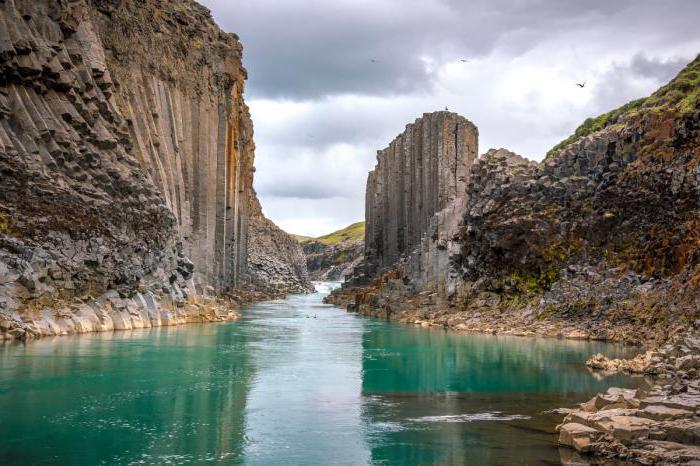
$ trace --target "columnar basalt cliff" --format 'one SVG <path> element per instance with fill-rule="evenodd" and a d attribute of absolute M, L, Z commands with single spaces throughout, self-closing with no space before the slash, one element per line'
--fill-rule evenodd
<path fill-rule="evenodd" d="M 663 338 L 697 321 L 700 299 L 697 268 L 699 260 L 697 217 L 700 207 L 700 179 L 697 168 L 700 157 L 700 59 L 695 60 L 667 85 L 649 97 L 631 103 L 595 119 L 588 120 L 539 164 L 504 149 L 490 150 L 471 165 L 462 188 L 463 203 L 444 219 L 458 228 L 452 243 L 458 244 L 446 263 L 425 258 L 425 251 L 450 249 L 438 233 L 428 230 L 421 249 L 396 262 L 399 251 L 406 251 L 404 211 L 395 206 L 405 206 L 401 169 L 383 169 L 399 162 L 401 151 L 392 150 L 393 160 L 382 159 L 368 182 L 368 245 L 368 287 L 342 290 L 329 299 L 364 312 L 427 325 L 444 325 L 469 330 L 554 335 L 644 342 Z M 417 273 L 410 257 L 418 255 L 421 263 L 436 264 L 446 278 L 446 286 L 439 286 L 440 275 Z M 438 163 L 440 152 L 431 152 L 432 164 L 423 161 L 423 172 Z M 412 225 L 425 225 L 422 215 Z"/>
<path fill-rule="evenodd" d="M 0 3 L 0 307 L 0 330 L 6 337 L 128 327 L 180 321 L 219 319 L 202 313 L 194 296 L 212 291 L 232 293 L 242 283 L 247 262 L 248 224 L 257 200 L 252 188 L 253 160 L 252 124 L 242 96 L 246 73 L 241 64 L 242 48 L 236 36 L 219 30 L 207 10 L 193 1 L 80 0 L 69 2 L 42 0 L 6 0 Z"/>
<path fill-rule="evenodd" d="M 246 73 L 241 64 L 242 47 L 235 35 L 223 33 L 213 22 L 207 10 L 193 2 L 174 2 L 166 6 L 158 2 L 139 2 L 138 6 L 123 2 L 96 2 L 98 14 L 93 15 L 106 56 L 106 66 L 119 84 L 113 102 L 125 118 L 131 135 L 131 153 L 136 156 L 144 172 L 162 194 L 169 209 L 175 214 L 183 241 L 184 253 L 195 263 L 194 280 L 227 292 L 240 282 L 241 269 L 245 267 L 249 210 L 254 198 L 252 190 L 254 145 L 252 123 L 242 95 Z M 132 41 L 128 37 L 148 39 Z"/>
<path fill-rule="evenodd" d="M 472 123 L 457 114 L 444 111 L 424 115 L 412 124 L 385 149 L 377 152 L 377 166 L 368 174 L 366 196 L 365 261 L 363 273 L 375 276 L 397 265 L 399 259 L 404 259 L 415 276 L 424 284 L 437 282 L 444 286 L 443 272 L 447 267 L 453 238 L 457 235 L 457 222 L 451 222 L 463 207 L 470 169 L 478 153 L 478 131 Z"/>

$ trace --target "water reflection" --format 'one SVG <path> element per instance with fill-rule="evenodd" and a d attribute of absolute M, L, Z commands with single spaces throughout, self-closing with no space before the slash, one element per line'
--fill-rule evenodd
<path fill-rule="evenodd" d="M 629 385 L 635 381 L 625 378 L 595 380 L 580 364 L 590 354 L 601 350 L 611 356 L 623 356 L 624 348 L 579 342 L 467 335 L 407 327 L 359 317 L 321 303 L 321 293 L 252 305 L 239 322 L 170 327 L 57 338 L 0 347 L 0 464 L 250 464 L 254 465 L 397 464 L 559 464 L 561 458 L 551 432 L 559 417 L 541 414 L 548 408 L 565 406 L 611 384 Z"/>
<path fill-rule="evenodd" d="M 371 440 L 372 462 L 376 464 L 559 464 L 560 456 L 551 431 L 560 417 L 542 413 L 554 407 L 570 405 L 571 400 L 580 400 L 612 383 L 627 385 L 635 382 L 622 376 L 601 382 L 590 375 L 581 364 L 593 351 L 603 351 L 610 355 L 619 356 L 630 354 L 630 349 L 595 343 L 470 335 L 405 327 L 389 327 L 375 321 L 367 324 L 363 340 L 363 393 L 365 397 L 363 416 Z"/>
<path fill-rule="evenodd" d="M 240 457 L 245 426 L 244 409 L 252 369 L 245 350 L 248 336 L 231 332 L 229 327 L 210 325 L 188 326 L 85 335 L 42 340 L 23 345 L 13 345 L 0 351 L 0 412 L 7 413 L 0 424 L 0 464 L 124 464 L 143 461 L 147 463 L 210 461 L 214 463 L 230 464 L 230 459 Z"/>
<path fill-rule="evenodd" d="M 255 306 L 255 316 L 250 318 L 265 336 L 264 346 L 255 351 L 253 356 L 257 370 L 248 398 L 246 414 L 248 441 L 244 460 L 245 464 L 276 465 L 302 464 L 307 465 L 341 464 L 358 465 L 369 464 L 369 454 L 363 435 L 361 421 L 361 365 L 363 320 L 321 303 L 319 295 L 293 297 L 288 301 Z"/>

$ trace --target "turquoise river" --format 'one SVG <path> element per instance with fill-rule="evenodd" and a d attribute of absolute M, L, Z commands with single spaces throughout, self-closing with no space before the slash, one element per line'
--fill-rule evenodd
<path fill-rule="evenodd" d="M 546 413 L 552 408 L 572 405 L 611 385 L 635 386 L 636 379 L 616 377 L 598 380 L 582 364 L 590 354 L 600 351 L 610 356 L 630 355 L 630 349 L 600 343 L 474 335 L 411 327 L 357 316 L 321 302 L 323 292 L 256 304 L 243 310 L 240 321 L 43 339 L 31 342 L 0 345 L 0 465 L 135 465 L 139 464 L 376 465 L 552 465 L 577 461 L 568 450 L 558 449 L 553 429 L 562 416 Z M 320 290 L 327 291 L 329 284 L 318 284 Z"/>

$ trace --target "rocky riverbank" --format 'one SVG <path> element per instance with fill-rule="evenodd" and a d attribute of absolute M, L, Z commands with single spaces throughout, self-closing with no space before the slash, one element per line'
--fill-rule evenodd
<path fill-rule="evenodd" d="M 599 394 L 576 409 L 565 410 L 568 414 L 557 428 L 560 444 L 570 447 L 582 454 L 604 459 L 618 459 L 647 465 L 658 464 L 700 464 L 700 340 L 697 333 L 690 335 L 686 333 L 676 336 L 660 348 L 647 351 L 630 360 L 610 360 L 599 354 L 590 358 L 587 363 L 588 367 L 602 375 L 623 372 L 648 376 L 652 382 L 647 389 L 628 390 L 612 387 L 604 394 Z"/>
<path fill-rule="evenodd" d="M 503 300 L 501 296 L 493 293 L 484 293 L 467 308 L 456 309 L 434 292 L 413 293 L 403 280 L 390 273 L 365 286 L 337 288 L 323 301 L 363 315 L 382 318 L 401 323 L 430 327 L 434 326 L 464 332 L 525 336 L 531 336 L 617 342 L 633 345 L 659 345 L 671 335 L 685 331 L 688 327 L 688 323 L 680 322 L 674 324 L 653 326 L 644 320 L 633 321 L 622 317 L 611 322 L 598 316 L 591 316 L 572 319 L 565 316 L 552 315 L 540 309 L 536 304 L 530 305 Z"/>
<path fill-rule="evenodd" d="M 613 387 L 574 409 L 564 408 L 559 411 L 567 415 L 557 429 L 559 442 L 596 464 L 617 460 L 638 464 L 700 464 L 700 337 L 700 323 L 695 323 L 694 331 L 688 332 L 688 325 L 676 325 L 651 331 L 631 322 L 620 322 L 613 326 L 593 319 L 582 321 L 551 319 L 538 320 L 534 315 L 503 312 L 459 313 L 448 311 L 435 294 L 424 294 L 411 298 L 400 292 L 403 285 L 400 280 L 390 278 L 373 286 L 383 288 L 381 293 L 369 291 L 372 287 L 346 288 L 337 290 L 324 300 L 361 314 L 424 327 L 436 326 L 457 331 L 506 335 L 613 341 L 652 346 L 632 359 L 608 359 L 600 354 L 593 355 L 586 364 L 596 377 L 604 377 L 620 372 L 646 377 L 648 383 L 645 388 L 630 390 Z M 579 464 L 577 459 L 570 464 Z"/>
<path fill-rule="evenodd" d="M 157 296 L 150 292 L 138 293 L 129 298 L 122 298 L 115 292 L 108 292 L 96 298 L 87 298 L 80 300 L 54 300 L 44 307 L 39 304 L 20 310 L 17 314 L 0 316 L 0 341 L 15 340 L 25 341 L 42 337 L 119 330 L 126 330 L 196 323 L 229 321 L 238 319 L 240 315 L 237 311 L 240 307 L 264 300 L 283 298 L 287 292 L 265 292 L 255 289 L 238 289 L 224 297 L 214 294 L 212 289 L 208 293 L 194 295 L 190 298 L 180 302 Z"/>

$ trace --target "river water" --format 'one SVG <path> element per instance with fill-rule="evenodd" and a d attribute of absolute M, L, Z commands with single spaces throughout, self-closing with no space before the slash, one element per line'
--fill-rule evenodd
<path fill-rule="evenodd" d="M 558 450 L 552 430 L 561 417 L 542 412 L 581 401 L 611 385 L 634 387 L 636 380 L 619 376 L 597 381 L 582 364 L 594 351 L 617 357 L 631 353 L 622 347 L 597 343 L 473 335 L 417 328 L 360 317 L 321 302 L 321 293 L 256 304 L 243 310 L 243 318 L 237 322 L 191 325 L 124 332 L 88 334 L 0 345 L 0 465 L 200 464 L 303 465 L 349 464 L 421 465 L 438 464 L 501 465 L 558 465 L 570 452 Z M 327 293 L 329 284 L 317 285 Z"/>

